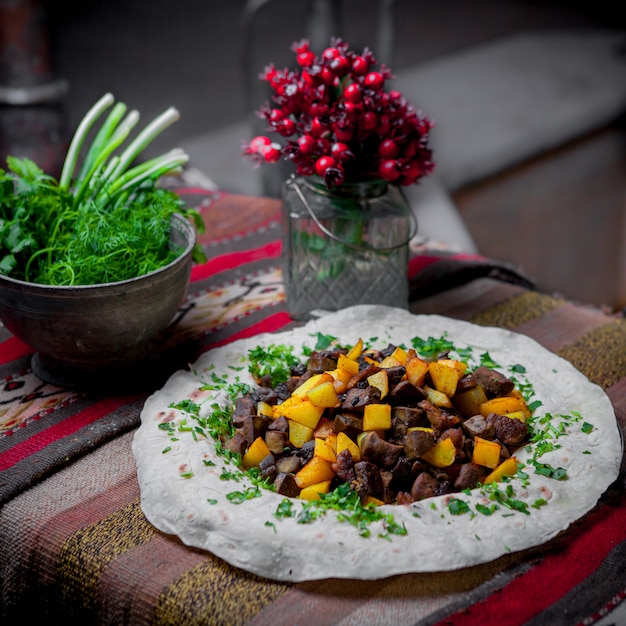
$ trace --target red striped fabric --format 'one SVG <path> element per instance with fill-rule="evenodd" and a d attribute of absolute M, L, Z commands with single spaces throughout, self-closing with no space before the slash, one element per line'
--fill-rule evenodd
<path fill-rule="evenodd" d="M 20 340 L 14 337 L 11 337 L 0 344 L 0 365 L 6 364 L 33 353 L 34 351 L 31 347 L 27 345 Z"/>
<path fill-rule="evenodd" d="M 107 398 L 95 402 L 88 408 L 58 423 L 54 423 L 47 429 L 35 434 L 31 437 L 7 450 L 0 457 L 0 471 L 6 470 L 21 461 L 45 448 L 56 441 L 68 437 L 87 425 L 114 411 L 120 407 L 131 403 L 142 396 L 132 397 L 126 396 Z"/>
<path fill-rule="evenodd" d="M 260 247 L 238 252 L 229 253 L 212 258 L 202 265 L 197 265 L 192 268 L 191 280 L 194 281 L 205 279 L 221 272 L 233 269 L 243 265 L 271 258 L 276 258 L 280 256 L 281 252 L 281 241 L 275 241 Z"/>
<path fill-rule="evenodd" d="M 483 626 L 501 626 L 505 615 L 507 626 L 521 626 L 559 600 L 598 568 L 616 544 L 616 532 L 621 542 L 626 540 L 626 498 L 622 497 L 621 507 L 605 506 L 591 514 L 582 525 L 572 530 L 572 535 L 559 553 L 548 555 L 536 566 L 504 587 L 499 593 L 493 593 L 485 600 L 463 610 L 439 622 L 437 626 L 475 626 L 479 623 Z"/>

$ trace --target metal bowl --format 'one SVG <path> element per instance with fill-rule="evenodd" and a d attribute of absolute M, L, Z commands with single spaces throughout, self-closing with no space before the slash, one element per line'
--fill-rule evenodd
<path fill-rule="evenodd" d="M 172 245 L 184 248 L 182 254 L 168 265 L 137 278 L 106 284 L 80 286 L 53 286 L 31 283 L 0 276 L 0 320 L 14 335 L 37 351 L 31 361 L 34 372 L 45 381 L 66 386 L 97 386 L 98 382 L 113 377 L 120 379 L 139 369 L 142 363 L 152 358 L 159 348 L 159 336 L 170 324 L 183 301 L 189 284 L 193 250 L 196 240 L 195 232 L 191 224 L 181 216 L 175 215 L 172 220 L 171 239 Z"/>

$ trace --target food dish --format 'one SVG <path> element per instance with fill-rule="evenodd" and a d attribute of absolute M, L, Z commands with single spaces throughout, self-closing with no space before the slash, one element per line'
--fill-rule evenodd
<path fill-rule="evenodd" d="M 493 327 L 483 327 L 439 316 L 422 316 L 389 307 L 358 306 L 325 316 L 294 330 L 242 340 L 208 352 L 187 371 L 176 372 L 163 387 L 146 401 L 133 445 L 137 465 L 142 508 L 148 520 L 161 531 L 176 535 L 186 544 L 210 551 L 233 565 L 271 579 L 293 581 L 333 578 L 375 579 L 402 573 L 452 570 L 491 561 L 505 554 L 544 544 L 591 509 L 618 474 L 622 449 L 613 407 L 605 393 L 564 360 L 551 353 L 526 336 Z M 187 399 L 202 407 L 200 416 L 210 416 L 216 403 L 223 408 L 231 403 L 227 390 L 209 383 L 216 380 L 252 382 L 245 363 L 247 352 L 259 345 L 282 344 L 313 347 L 317 333 L 331 335 L 348 344 L 377 335 L 381 344 L 407 342 L 413 337 L 448 337 L 457 347 L 471 346 L 475 355 L 486 352 L 503 367 L 522 363 L 541 405 L 538 414 L 554 416 L 554 424 L 563 421 L 560 416 L 575 415 L 581 420 L 570 422 L 558 438 L 559 447 L 542 455 L 541 462 L 564 468 L 568 478 L 559 481 L 536 473 L 527 466 L 528 481 L 511 480 L 516 499 L 528 503 L 529 514 L 501 507 L 491 515 L 476 514 L 476 505 L 489 501 L 479 489 L 459 496 L 470 507 L 470 512 L 455 515 L 450 508 L 450 496 L 440 496 L 405 506 L 385 505 L 380 509 L 393 515 L 395 522 L 407 530 L 406 535 L 379 537 L 385 530 L 380 522 L 373 523 L 371 537 L 361 537 L 355 527 L 339 520 L 336 511 L 329 511 L 311 524 L 298 523 L 297 517 L 277 518 L 276 511 L 284 497 L 269 491 L 236 504 L 226 497 L 236 489 L 241 493 L 252 486 L 245 478 L 237 483 L 223 479 L 225 471 L 237 470 L 218 455 L 213 440 L 193 437 L 192 429 L 176 430 L 174 437 L 167 424 L 178 424 L 188 416 L 171 406 Z M 518 461 L 530 461 L 533 446 L 519 451 Z M 532 506 L 545 499 L 545 506 Z"/>

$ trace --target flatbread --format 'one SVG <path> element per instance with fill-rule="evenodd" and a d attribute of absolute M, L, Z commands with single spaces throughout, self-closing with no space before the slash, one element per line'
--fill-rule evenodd
<path fill-rule="evenodd" d="M 488 562 L 506 553 L 528 549 L 548 541 L 594 507 L 603 492 L 618 476 L 623 447 L 613 408 L 605 393 L 567 362 L 524 335 L 493 327 L 482 327 L 436 315 L 413 315 L 401 309 L 378 306 L 358 306 L 328 315 L 296 329 L 237 341 L 204 354 L 188 371 L 180 371 L 146 401 L 133 445 L 141 494 L 141 506 L 148 520 L 159 530 L 179 537 L 185 544 L 207 550 L 235 566 L 270 579 L 293 582 L 326 578 L 376 579 L 402 573 L 446 571 Z M 159 424 L 181 415 L 169 406 L 187 398 L 203 406 L 202 415 L 208 415 L 214 402 L 225 407 L 230 401 L 224 391 L 200 391 L 200 386 L 215 374 L 255 384 L 246 369 L 247 351 L 259 345 L 286 344 L 295 346 L 298 357 L 303 344 L 314 348 L 317 333 L 332 335 L 345 345 L 377 336 L 376 348 L 390 343 L 409 345 L 412 337 L 446 337 L 458 347 L 472 346 L 474 356 L 486 352 L 504 369 L 522 363 L 542 405 L 537 414 L 565 415 L 577 412 L 594 428 L 585 433 L 577 421 L 558 440 L 560 448 L 541 456 L 540 462 L 567 469 L 567 480 L 558 480 L 537 474 L 528 466 L 529 485 L 513 481 L 516 498 L 529 504 L 530 515 L 501 508 L 493 514 L 452 514 L 448 507 L 450 495 L 436 497 L 407 506 L 387 505 L 380 507 L 408 530 L 405 536 L 378 537 L 383 524 L 374 522 L 369 538 L 360 537 L 355 527 L 338 519 L 333 510 L 310 524 L 298 523 L 295 517 L 278 519 L 275 514 L 283 496 L 264 490 L 261 496 L 236 504 L 227 500 L 226 493 L 246 488 L 246 484 L 220 479 L 224 467 L 232 470 L 216 452 L 213 440 L 196 439 L 184 432 L 173 442 Z M 474 489 L 470 495 L 454 494 L 474 508 L 487 500 Z M 519 449 L 515 456 L 523 462 L 530 458 L 533 450 Z M 543 497 L 549 503 L 536 509 L 531 505 Z M 297 511 L 302 501 L 294 500 Z"/>

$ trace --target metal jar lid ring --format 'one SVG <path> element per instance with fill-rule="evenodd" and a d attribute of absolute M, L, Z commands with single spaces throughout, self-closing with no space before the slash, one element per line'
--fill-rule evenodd
<path fill-rule="evenodd" d="M 406 240 L 393 246 L 378 248 L 373 248 L 354 244 L 339 237 L 322 224 L 305 197 L 294 175 L 291 176 L 287 184 L 292 184 L 298 196 L 314 222 L 319 229 L 330 238 L 350 248 L 363 251 L 389 252 L 404 247 L 417 233 L 418 225 L 417 220 L 412 210 L 408 209 L 409 218 L 411 222 L 410 234 Z"/>

